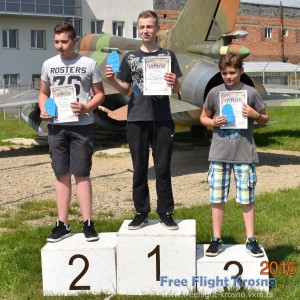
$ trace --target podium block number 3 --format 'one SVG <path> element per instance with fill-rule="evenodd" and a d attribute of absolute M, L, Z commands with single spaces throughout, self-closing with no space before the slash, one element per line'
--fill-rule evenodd
<path fill-rule="evenodd" d="M 90 290 L 90 286 L 89 285 L 83 286 L 76 285 L 79 280 L 83 277 L 88 270 L 89 266 L 89 262 L 87 258 L 83 255 L 79 254 L 76 254 L 71 257 L 69 261 L 69 265 L 73 265 L 74 260 L 77 259 L 82 259 L 84 262 L 84 267 L 80 273 L 78 275 L 72 282 L 70 285 L 69 290 Z"/>
<path fill-rule="evenodd" d="M 243 267 L 240 262 L 236 261 L 228 261 L 224 267 L 224 271 L 225 270 L 227 271 L 231 265 L 236 265 L 238 268 L 238 273 L 235 275 L 230 277 L 233 279 L 237 280 L 239 283 L 241 287 L 241 291 L 243 288 L 243 282 L 241 278 L 241 276 L 243 273 Z M 228 288 L 226 287 L 224 287 L 224 291 L 228 291 Z"/>
<path fill-rule="evenodd" d="M 158 245 L 149 253 L 148 254 L 148 258 L 149 258 L 154 255 L 156 255 L 156 281 L 160 281 L 160 246 Z"/>

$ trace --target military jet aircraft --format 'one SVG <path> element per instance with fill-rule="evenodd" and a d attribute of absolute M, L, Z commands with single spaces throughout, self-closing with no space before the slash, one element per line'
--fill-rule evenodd
<path fill-rule="evenodd" d="M 170 101 L 172 116 L 175 123 L 177 132 L 192 130 L 197 136 L 203 134 L 204 127 L 200 124 L 199 117 L 206 95 L 212 87 L 222 83 L 222 79 L 217 64 L 219 57 L 231 51 L 238 52 L 243 59 L 250 54 L 249 49 L 233 40 L 245 37 L 248 33 L 244 31 L 233 32 L 240 2 L 239 0 L 188 0 L 177 21 L 172 29 L 159 32 L 158 42 L 161 47 L 172 49 L 176 54 L 183 76 L 179 79 L 181 86 L 181 92 L 170 97 Z M 121 59 L 127 51 L 136 49 L 141 45 L 141 40 L 125 38 L 106 34 L 101 35 L 89 34 L 80 39 L 78 46 L 79 53 L 92 58 L 99 64 L 103 79 L 108 54 L 115 50 Z M 95 123 L 107 130 L 117 131 L 124 130 L 126 122 L 127 105 L 129 98 L 122 95 L 112 87 L 104 80 L 104 87 L 106 96 L 102 107 L 94 112 Z M 45 122 L 40 119 L 38 108 L 28 104 L 22 110 L 22 118 L 32 126 L 39 133 L 47 131 Z M 254 87 L 253 81 L 244 73 L 241 80 Z"/>

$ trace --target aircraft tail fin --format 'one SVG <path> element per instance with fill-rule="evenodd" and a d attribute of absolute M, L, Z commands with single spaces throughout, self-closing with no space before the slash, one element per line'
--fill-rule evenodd
<path fill-rule="evenodd" d="M 222 34 L 227 34 L 234 30 L 234 26 L 236 21 L 240 0 L 188 0 L 185 6 L 173 28 L 169 30 L 161 31 L 159 38 L 160 47 L 168 48 L 180 53 L 185 53 L 188 46 L 198 45 L 206 41 L 216 41 L 222 38 Z"/>

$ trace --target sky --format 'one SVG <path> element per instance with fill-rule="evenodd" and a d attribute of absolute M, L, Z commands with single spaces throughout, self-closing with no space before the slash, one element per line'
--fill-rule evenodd
<path fill-rule="evenodd" d="M 276 5 L 280 6 L 280 0 L 241 0 L 242 3 L 250 3 L 261 4 Z M 294 7 L 300 8 L 300 0 L 281 0 L 283 6 Z"/>

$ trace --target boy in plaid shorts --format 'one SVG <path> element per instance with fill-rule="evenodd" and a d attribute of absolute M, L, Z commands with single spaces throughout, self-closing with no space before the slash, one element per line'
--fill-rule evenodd
<path fill-rule="evenodd" d="M 219 67 L 224 83 L 211 89 L 206 98 L 200 118 L 201 123 L 205 126 L 209 127 L 213 127 L 213 133 L 209 156 L 210 165 L 208 173 L 208 182 L 210 186 L 210 199 L 212 206 L 213 237 L 206 253 L 207 256 L 217 256 L 222 250 L 223 243 L 221 239 L 221 235 L 226 203 L 228 199 L 231 172 L 233 169 L 236 185 L 236 201 L 242 204 L 242 208 L 247 237 L 246 244 L 246 249 L 252 256 L 259 257 L 264 255 L 257 242 L 254 236 L 255 220 L 254 192 L 256 183 L 256 174 L 255 165 L 258 161 L 258 157 L 253 136 L 253 124 L 254 120 L 259 124 L 267 123 L 269 118 L 262 100 L 256 89 L 241 82 L 240 79 L 244 71 L 242 59 L 236 53 L 232 52 L 220 58 Z M 220 92 L 227 91 L 239 91 L 247 91 L 247 102 L 242 105 L 242 115 L 247 118 L 247 129 L 237 129 L 235 128 L 225 129 L 221 127 L 228 124 L 225 115 L 220 112 Z"/>

